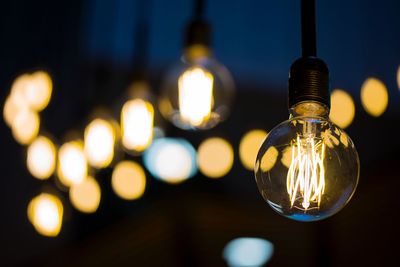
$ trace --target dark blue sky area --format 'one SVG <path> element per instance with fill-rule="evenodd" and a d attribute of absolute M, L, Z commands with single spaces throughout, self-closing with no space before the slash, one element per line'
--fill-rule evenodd
<path fill-rule="evenodd" d="M 262 1 L 226 0 L 212 1 L 207 1 L 206 16 L 213 28 L 213 45 L 216 55 L 232 72 L 236 80 L 255 81 L 267 90 L 285 87 L 290 64 L 300 55 L 300 19 L 299 15 L 300 1 L 288 0 Z M 392 97 L 398 98 L 398 91 L 396 83 L 396 73 L 400 60 L 400 0 L 358 0 L 348 1 L 339 1 L 317 1 L 318 55 L 328 63 L 331 73 L 331 88 L 341 87 L 349 91 L 356 97 L 364 80 L 369 76 L 374 76 L 384 80 Z M 138 14 L 139 1 L 125 0 L 108 1 L 104 0 L 91 0 L 88 5 L 87 28 L 85 32 L 85 46 L 93 57 L 110 60 L 119 65 L 130 65 L 135 42 L 132 33 Z M 149 64 L 155 68 L 166 66 L 178 58 L 182 47 L 182 31 L 192 12 L 192 0 L 152 0 L 149 15 L 141 14 L 147 17 L 150 25 Z"/>

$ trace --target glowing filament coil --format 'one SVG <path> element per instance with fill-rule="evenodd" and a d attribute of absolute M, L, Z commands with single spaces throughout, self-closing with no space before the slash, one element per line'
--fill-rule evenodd
<path fill-rule="evenodd" d="M 287 177 L 287 190 L 291 203 L 292 208 L 297 200 L 301 201 L 301 205 L 303 208 L 295 206 L 297 208 L 305 211 L 309 209 L 319 208 L 321 202 L 321 198 L 325 189 L 325 171 L 324 167 L 325 145 L 322 141 L 317 141 L 313 138 L 301 139 L 298 135 L 296 141 L 292 146 L 292 158 Z M 310 207 L 311 203 L 317 203 L 317 207 Z"/>

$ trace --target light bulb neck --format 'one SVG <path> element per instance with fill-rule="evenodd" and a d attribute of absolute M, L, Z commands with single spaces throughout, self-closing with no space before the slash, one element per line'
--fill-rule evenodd
<path fill-rule="evenodd" d="M 329 116 L 329 107 L 319 102 L 315 101 L 305 101 L 296 104 L 289 109 L 290 116 L 291 118 L 296 117 L 300 117 L 304 116 L 311 117 L 319 117 L 326 118 L 326 120 Z"/>
<path fill-rule="evenodd" d="M 289 109 L 299 103 L 303 102 L 312 101 L 321 103 L 329 108 L 330 106 L 329 77 L 329 71 L 325 62 L 318 58 L 314 57 L 302 57 L 294 62 L 291 67 L 289 77 Z"/>
<path fill-rule="evenodd" d="M 201 19 L 196 19 L 192 21 L 191 21 L 187 27 L 186 32 L 186 37 L 184 47 L 187 48 L 194 45 L 201 45 L 207 47 L 209 47 L 211 39 L 210 37 L 211 35 L 211 28 L 209 24 L 208 23 Z"/>
<path fill-rule="evenodd" d="M 208 58 L 212 57 L 212 52 L 210 48 L 206 46 L 198 44 L 194 45 L 192 45 L 185 48 L 183 54 L 184 57 L 186 61 L 192 62 L 202 58 Z"/>

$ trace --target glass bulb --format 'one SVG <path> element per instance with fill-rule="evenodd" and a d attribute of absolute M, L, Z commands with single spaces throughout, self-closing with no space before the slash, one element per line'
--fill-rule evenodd
<path fill-rule="evenodd" d="M 231 75 L 226 68 L 215 60 L 211 55 L 209 50 L 203 46 L 195 45 L 190 47 L 186 50 L 179 63 L 174 66 L 167 74 L 164 80 L 159 105 L 161 113 L 176 126 L 183 129 L 189 129 L 193 130 L 204 129 L 208 129 L 213 127 L 226 118 L 229 113 L 231 100 L 232 102 L 234 85 Z"/>
<path fill-rule="evenodd" d="M 314 221 L 326 218 L 334 214 L 343 208 L 351 198 L 357 186 L 359 177 L 359 161 L 358 154 L 350 137 L 341 129 L 329 120 L 329 108 L 317 102 L 303 102 L 293 107 L 290 111 L 290 118 L 277 126 L 271 131 L 262 145 L 258 153 L 255 166 L 255 171 L 257 186 L 263 198 L 277 213 L 292 219 L 302 221 Z"/>

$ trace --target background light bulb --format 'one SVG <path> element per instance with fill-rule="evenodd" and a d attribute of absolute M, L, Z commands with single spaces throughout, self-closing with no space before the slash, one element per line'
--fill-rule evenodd
<path fill-rule="evenodd" d="M 28 206 L 28 210 L 27 212 L 29 221 L 32 223 L 37 232 L 45 236 L 54 237 L 58 235 L 61 229 L 63 214 L 63 207 L 62 203 L 59 198 L 53 195 L 45 193 L 42 193 L 31 200 Z"/>
<path fill-rule="evenodd" d="M 153 136 L 154 116 L 154 110 L 153 106 L 150 102 L 140 99 L 133 99 L 135 100 L 130 100 L 125 103 L 122 109 L 121 114 L 122 140 L 122 144 L 126 149 L 131 150 L 138 152 L 142 152 L 151 144 Z"/>
<path fill-rule="evenodd" d="M 271 131 L 262 145 L 257 157 L 255 168 L 256 181 L 260 192 L 265 200 L 275 211 L 289 218 L 301 221 L 311 221 L 323 219 L 334 214 L 344 207 L 352 196 L 357 186 L 359 175 L 359 160 L 357 152 L 352 141 L 348 135 L 329 120 L 328 115 L 328 108 L 317 102 L 303 102 L 291 108 L 291 118 L 280 124 Z"/>
<path fill-rule="evenodd" d="M 52 141 L 48 138 L 44 136 L 39 136 L 32 142 L 28 148 L 27 153 L 27 166 L 30 173 L 35 177 L 39 179 L 46 179 L 50 177 L 53 173 L 55 169 L 56 161 L 56 150 L 55 146 Z"/>
<path fill-rule="evenodd" d="M 215 60 L 211 55 L 209 50 L 203 46 L 193 45 L 186 50 L 179 63 L 172 67 L 164 78 L 159 105 L 160 110 L 163 116 L 168 119 L 176 126 L 183 129 L 189 129 L 193 130 L 200 129 L 208 129 L 213 127 L 226 118 L 230 110 L 230 105 L 233 98 L 234 90 L 234 84 L 231 76 L 227 69 Z"/>
<path fill-rule="evenodd" d="M 108 166 L 112 162 L 114 155 L 115 136 L 115 132 L 113 127 L 111 123 L 105 120 L 101 119 L 94 119 L 86 128 L 84 134 L 84 150 L 89 164 L 94 167 L 99 168 L 103 168 Z"/>
<path fill-rule="evenodd" d="M 58 155 L 58 159 L 57 174 L 60 180 L 64 185 L 69 187 L 74 184 L 78 184 L 84 180 L 87 176 L 87 161 L 83 149 L 83 145 L 81 141 L 72 141 L 64 144 L 60 147 Z"/>

